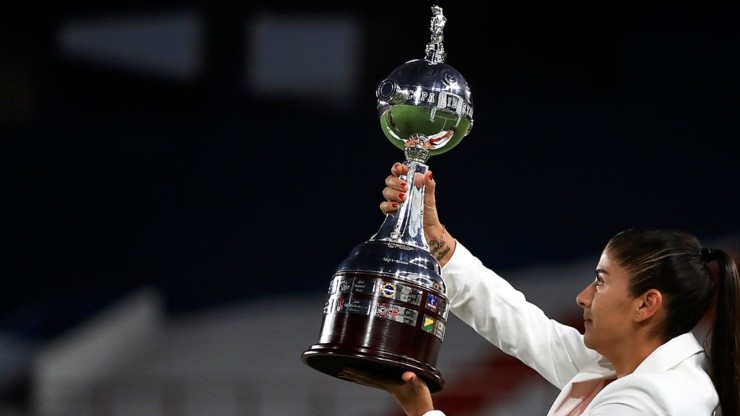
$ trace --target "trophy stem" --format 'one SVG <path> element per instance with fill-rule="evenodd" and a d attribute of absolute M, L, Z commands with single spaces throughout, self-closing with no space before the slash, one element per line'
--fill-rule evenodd
<path fill-rule="evenodd" d="M 427 138 L 421 135 L 408 140 L 405 152 L 407 159 L 405 163 L 410 169 L 404 178 L 408 186 L 407 199 L 401 205 L 395 214 L 388 214 L 376 234 L 371 237 L 370 241 L 381 241 L 402 244 L 428 251 L 429 248 L 425 238 L 423 227 L 424 195 L 424 177 L 429 168 L 425 162 L 429 154 L 426 148 Z"/>

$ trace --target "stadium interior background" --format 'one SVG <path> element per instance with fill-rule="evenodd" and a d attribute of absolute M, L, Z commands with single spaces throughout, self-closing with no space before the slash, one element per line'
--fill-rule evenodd
<path fill-rule="evenodd" d="M 429 36 L 430 2 L 184 2 L 71 1 L 50 5 L 19 1 L 0 14 L 0 155 L 3 201 L 0 331 L 36 344 L 51 340 L 131 292 L 148 285 L 164 292 L 169 313 L 193 312 L 222 304 L 267 299 L 278 294 L 324 291 L 335 268 L 354 246 L 372 236 L 383 219 L 378 209 L 384 180 L 392 163 L 404 157 L 381 133 L 375 106 L 375 87 L 391 70 L 410 59 L 422 58 Z M 738 115 L 738 8 L 729 2 L 504 1 L 487 3 L 438 1 L 447 19 L 444 42 L 447 63 L 463 73 L 473 92 L 474 128 L 457 148 L 428 160 L 439 187 L 440 210 L 447 228 L 485 262 L 500 270 L 587 257 L 596 259 L 608 238 L 618 230 L 646 224 L 684 228 L 708 239 L 740 233 L 737 154 Z"/>

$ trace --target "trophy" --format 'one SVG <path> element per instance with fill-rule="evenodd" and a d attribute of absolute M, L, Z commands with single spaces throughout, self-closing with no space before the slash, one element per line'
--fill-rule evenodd
<path fill-rule="evenodd" d="M 446 21 L 441 8 L 435 5 L 432 9 L 431 38 L 425 49 L 425 58 L 411 60 L 393 70 L 379 85 L 376 92 L 378 113 L 383 134 L 397 147 L 403 150 L 409 170 L 404 179 L 408 185 L 407 197 L 396 213 L 387 215 L 376 234 L 353 249 L 350 254 L 337 268 L 329 285 L 319 342 L 302 353 L 301 360 L 312 368 L 335 377 L 345 368 L 354 368 L 382 376 L 393 377 L 399 380 L 403 371 L 412 371 L 425 380 L 432 392 L 441 391 L 445 382 L 435 366 L 445 331 L 449 309 L 439 263 L 430 253 L 423 231 L 423 176 L 428 170 L 426 162 L 429 157 L 448 151 L 459 143 L 471 130 L 473 109 L 470 89 L 462 74 L 444 62 L 443 31 Z"/>

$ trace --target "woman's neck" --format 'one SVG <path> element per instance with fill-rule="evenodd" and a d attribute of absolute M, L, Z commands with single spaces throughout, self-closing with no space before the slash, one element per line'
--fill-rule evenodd
<path fill-rule="evenodd" d="M 612 350 L 603 355 L 608 358 L 614 367 L 618 378 L 620 378 L 633 373 L 642 362 L 660 346 L 665 342 L 657 337 L 651 337 L 647 339 L 637 336 L 626 345 L 616 346 Z"/>

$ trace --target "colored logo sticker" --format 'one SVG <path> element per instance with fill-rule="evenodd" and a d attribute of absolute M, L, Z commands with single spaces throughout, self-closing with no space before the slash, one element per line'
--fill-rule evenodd
<path fill-rule="evenodd" d="M 391 297 L 395 296 L 396 288 L 395 284 L 384 282 L 381 289 L 381 294 L 386 297 Z"/>
<path fill-rule="evenodd" d="M 422 324 L 422 329 L 426 332 L 433 333 L 435 330 L 435 326 L 436 320 L 428 316 L 424 316 L 424 318 Z"/>
<path fill-rule="evenodd" d="M 383 317 L 393 319 L 399 312 L 399 308 L 396 306 L 382 303 L 378 303 L 377 307 L 376 316 Z"/>
<path fill-rule="evenodd" d="M 426 304 L 426 308 L 435 312 L 438 310 L 439 302 L 439 300 L 437 296 L 430 294 L 428 294 Z"/>

